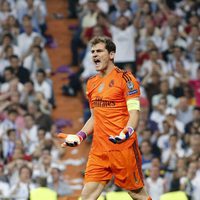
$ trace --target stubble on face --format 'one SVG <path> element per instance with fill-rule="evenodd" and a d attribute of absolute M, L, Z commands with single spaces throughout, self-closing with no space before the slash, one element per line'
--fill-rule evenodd
<path fill-rule="evenodd" d="M 99 44 L 94 45 L 92 48 L 91 52 L 93 61 L 95 64 L 96 71 L 101 73 L 104 74 L 106 72 L 110 65 L 110 62 L 112 62 L 110 54 L 105 47 L 105 44 L 101 43 L 97 43 Z"/>

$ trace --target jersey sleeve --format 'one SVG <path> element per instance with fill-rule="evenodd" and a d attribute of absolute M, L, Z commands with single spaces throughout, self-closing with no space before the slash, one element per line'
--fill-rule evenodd
<path fill-rule="evenodd" d="M 124 96 L 126 100 L 128 100 L 134 98 L 139 98 L 140 96 L 140 88 L 139 83 L 136 79 L 132 74 L 131 72 L 125 72 L 124 74 L 123 72 L 122 79 L 122 87 Z"/>

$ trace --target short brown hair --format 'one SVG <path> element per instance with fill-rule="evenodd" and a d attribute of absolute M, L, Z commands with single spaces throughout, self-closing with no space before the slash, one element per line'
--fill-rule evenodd
<path fill-rule="evenodd" d="M 112 40 L 112 39 L 108 37 L 96 36 L 98 37 L 94 37 L 90 42 L 92 46 L 93 46 L 99 43 L 104 43 L 105 45 L 105 47 L 109 53 L 112 52 L 116 52 L 116 46 Z"/>

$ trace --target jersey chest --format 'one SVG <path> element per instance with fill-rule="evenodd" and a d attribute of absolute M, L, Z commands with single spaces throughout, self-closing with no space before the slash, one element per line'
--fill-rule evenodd
<path fill-rule="evenodd" d="M 102 101 L 103 102 L 102 104 L 114 105 L 117 102 L 123 101 L 124 99 L 123 91 L 121 86 L 120 82 L 114 79 L 110 79 L 112 80 L 107 80 L 103 81 L 97 80 L 99 81 L 94 82 L 94 86 L 92 90 L 91 91 L 91 102 L 97 102 L 98 100 L 98 103 Z"/>

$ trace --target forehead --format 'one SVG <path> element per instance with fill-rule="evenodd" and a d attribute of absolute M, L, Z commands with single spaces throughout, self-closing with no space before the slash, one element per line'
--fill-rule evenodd
<path fill-rule="evenodd" d="M 94 45 L 93 45 L 91 49 L 94 50 L 101 49 L 105 49 L 105 44 L 100 42 L 101 43 L 98 43 Z"/>

